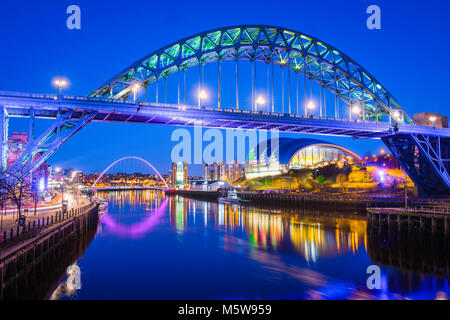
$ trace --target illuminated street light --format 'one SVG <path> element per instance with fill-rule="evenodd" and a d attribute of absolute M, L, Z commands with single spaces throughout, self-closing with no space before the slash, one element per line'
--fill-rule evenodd
<path fill-rule="evenodd" d="M 136 95 L 140 88 L 140 86 L 141 85 L 138 84 L 134 85 L 132 89 L 134 95 L 134 99 L 136 102 Z"/>
<path fill-rule="evenodd" d="M 198 93 L 199 103 L 199 107 L 203 101 L 204 100 L 208 98 L 208 96 L 205 90 L 200 90 L 199 95 Z"/>
<path fill-rule="evenodd" d="M 354 107 L 353 105 L 352 112 L 355 114 L 360 114 L 361 112 L 361 107 L 359 105 L 355 105 Z"/>
<path fill-rule="evenodd" d="M 311 113 L 313 109 L 314 110 L 316 106 L 315 105 L 313 101 L 309 101 L 307 105 L 306 104 L 307 109 L 311 110 Z"/>
<path fill-rule="evenodd" d="M 432 123 L 434 123 L 437 119 L 437 117 L 433 116 L 432 116 L 429 118 Z"/>
<path fill-rule="evenodd" d="M 397 121 L 401 121 L 402 119 L 402 114 L 399 110 L 395 110 L 397 111 L 394 111 L 392 115 L 395 120 Z"/>
<path fill-rule="evenodd" d="M 381 155 L 383 155 L 387 152 L 383 149 L 380 150 Z"/>
<path fill-rule="evenodd" d="M 201 90 L 199 94 L 200 99 L 204 100 L 205 99 L 207 98 L 207 95 L 205 91 L 203 90 Z"/>
<path fill-rule="evenodd" d="M 67 87 L 68 83 L 69 82 L 65 79 L 60 77 L 53 81 L 53 85 L 58 88 L 58 95 L 61 95 L 62 89 L 63 88 Z"/>
<path fill-rule="evenodd" d="M 265 105 L 266 101 L 265 100 L 262 96 L 259 96 L 256 101 L 256 105 L 259 106 L 257 105 L 261 106 Z"/>

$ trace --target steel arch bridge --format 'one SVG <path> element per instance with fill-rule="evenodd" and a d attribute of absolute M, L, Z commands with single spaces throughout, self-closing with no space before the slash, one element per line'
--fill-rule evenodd
<path fill-rule="evenodd" d="M 167 189 L 169 187 L 157 169 L 149 162 L 139 157 L 133 156 L 127 156 L 129 157 L 124 157 L 117 160 L 110 164 L 99 176 L 95 181 L 91 187 L 93 189 L 94 189 L 96 185 L 105 174 L 113 167 L 117 164 L 125 160 L 132 159 L 138 160 L 139 161 L 145 164 L 153 170 L 164 184 Z"/>
<path fill-rule="evenodd" d="M 267 26 L 243 25 L 212 30 L 189 37 L 158 50 L 130 66 L 85 97 L 4 92 L 0 92 L 0 170 L 7 179 L 14 179 L 14 172 L 30 173 L 47 159 L 67 140 L 91 121 L 114 122 L 126 122 L 183 126 L 201 125 L 205 127 L 268 130 L 274 129 L 282 132 L 345 136 L 356 138 L 382 139 L 417 185 L 427 194 L 450 193 L 450 129 L 417 126 L 389 91 L 365 69 L 348 56 L 327 43 L 303 33 L 279 27 Z M 187 69 L 198 66 L 199 72 L 199 83 L 203 83 L 204 64 L 216 62 L 218 66 L 218 96 L 217 107 L 187 105 L 180 100 L 180 79 L 178 83 L 178 104 L 159 103 L 157 94 L 155 102 L 136 101 L 136 92 L 141 88 L 147 88 L 163 79 L 167 86 L 167 78 L 174 73 L 186 75 Z M 275 112 L 274 101 L 273 68 L 275 64 L 289 74 L 303 75 L 305 84 L 307 79 L 320 85 L 320 103 L 322 103 L 322 88 L 331 91 L 335 98 L 335 110 L 334 117 L 309 113 L 306 107 L 306 84 L 305 89 L 305 114 L 299 114 L 298 87 L 297 81 L 297 113 L 291 113 L 291 91 L 289 91 L 289 113 L 284 109 L 285 97 L 283 90 L 282 112 Z M 8 119 L 13 117 L 26 117 L 30 119 L 29 133 L 30 141 L 15 162 L 8 168 L 6 162 L 8 146 Z M 272 66 L 272 112 L 257 111 L 256 105 L 256 61 L 267 64 L 267 76 Z M 222 61 L 236 61 L 236 107 L 231 109 L 222 107 L 221 76 Z M 252 111 L 240 109 L 238 87 L 240 59 L 252 62 Z M 34 137 L 34 118 L 44 118 L 56 120 L 41 135 Z M 344 101 L 348 107 L 348 119 L 341 119 L 339 111 L 339 100 Z M 358 106 L 357 118 L 352 120 L 353 106 Z"/>
<path fill-rule="evenodd" d="M 219 62 L 229 60 L 248 60 L 252 62 L 259 61 L 280 66 L 301 74 L 317 82 L 323 87 L 329 89 L 339 98 L 351 105 L 356 104 L 362 106 L 362 118 L 376 120 L 384 116 L 390 117 L 399 122 L 414 123 L 397 101 L 381 83 L 366 70 L 347 55 L 328 44 L 310 35 L 280 27 L 253 25 L 243 25 L 216 29 L 204 32 L 188 37 L 158 50 L 133 64 L 88 95 L 92 97 L 104 97 L 116 99 L 128 98 L 133 92 L 133 88 L 137 85 L 147 86 L 176 72 L 184 72 L 189 68 L 213 62 Z"/>

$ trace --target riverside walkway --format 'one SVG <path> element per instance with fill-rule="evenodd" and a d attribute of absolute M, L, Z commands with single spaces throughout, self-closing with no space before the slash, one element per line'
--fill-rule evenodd
<path fill-rule="evenodd" d="M 9 240 L 13 239 L 26 232 L 38 228 L 43 227 L 57 221 L 58 215 L 62 215 L 62 204 L 60 197 L 56 202 L 46 206 L 42 206 L 38 207 L 35 215 L 34 208 L 28 208 L 28 213 L 26 213 L 26 209 L 22 209 L 22 215 L 25 216 L 25 226 L 19 226 L 17 220 L 18 219 L 17 210 L 9 210 L 9 212 L 1 216 L 0 229 L 0 250 L 2 250 L 2 245 Z M 75 212 L 80 210 L 90 204 L 88 199 L 71 195 L 69 195 L 68 200 L 67 212 Z"/>

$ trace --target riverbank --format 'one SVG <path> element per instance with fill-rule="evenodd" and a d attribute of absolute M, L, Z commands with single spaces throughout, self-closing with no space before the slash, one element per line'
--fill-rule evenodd
<path fill-rule="evenodd" d="M 424 206 L 438 206 L 450 207 L 450 199 L 433 199 L 414 197 L 409 197 L 406 202 L 404 197 L 385 195 L 346 194 L 315 194 L 281 193 L 243 192 L 238 193 L 239 198 L 246 201 L 253 206 L 264 206 L 275 207 L 279 206 L 288 207 L 293 207 L 306 205 L 315 207 L 319 209 L 348 210 L 365 210 L 371 207 L 381 207 L 400 208 L 405 207 L 405 202 L 409 206 L 413 206 L 417 207 Z M 178 195 L 190 198 L 216 201 L 219 196 L 219 192 L 215 191 L 173 190 L 165 192 L 169 195 Z"/>
<path fill-rule="evenodd" d="M 30 270 L 41 270 L 38 268 L 45 268 L 49 258 L 53 259 L 70 255 L 69 249 L 87 247 L 87 241 L 83 241 L 86 237 L 89 231 L 96 230 L 99 214 L 99 204 L 95 202 L 84 208 L 60 216 L 61 220 L 56 221 L 52 224 L 29 230 L 20 235 L 16 238 L 3 244 L 0 250 L 0 300 L 7 299 L 20 299 L 27 298 L 22 296 L 20 291 L 23 290 L 29 294 L 27 290 L 28 283 L 33 281 L 36 277 Z"/>

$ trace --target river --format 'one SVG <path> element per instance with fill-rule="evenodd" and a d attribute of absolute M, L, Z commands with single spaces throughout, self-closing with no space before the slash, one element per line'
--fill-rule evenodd
<path fill-rule="evenodd" d="M 100 219 L 97 233 L 81 258 L 68 268 L 66 274 L 56 286 L 49 299 L 421 299 L 447 299 L 450 295 L 450 287 L 446 273 L 449 269 L 449 255 L 441 250 L 428 250 L 419 244 L 403 243 L 389 243 L 370 234 L 366 214 L 347 212 L 320 212 L 310 209 L 270 209 L 220 204 L 178 197 L 165 197 L 161 191 L 119 191 L 99 194 L 108 202 L 108 210 Z M 379 264 L 381 272 L 381 290 L 369 290 L 366 284 L 368 278 L 367 267 Z M 422 252 L 426 252 L 427 259 L 421 259 Z M 402 261 L 410 261 L 406 267 Z"/>

